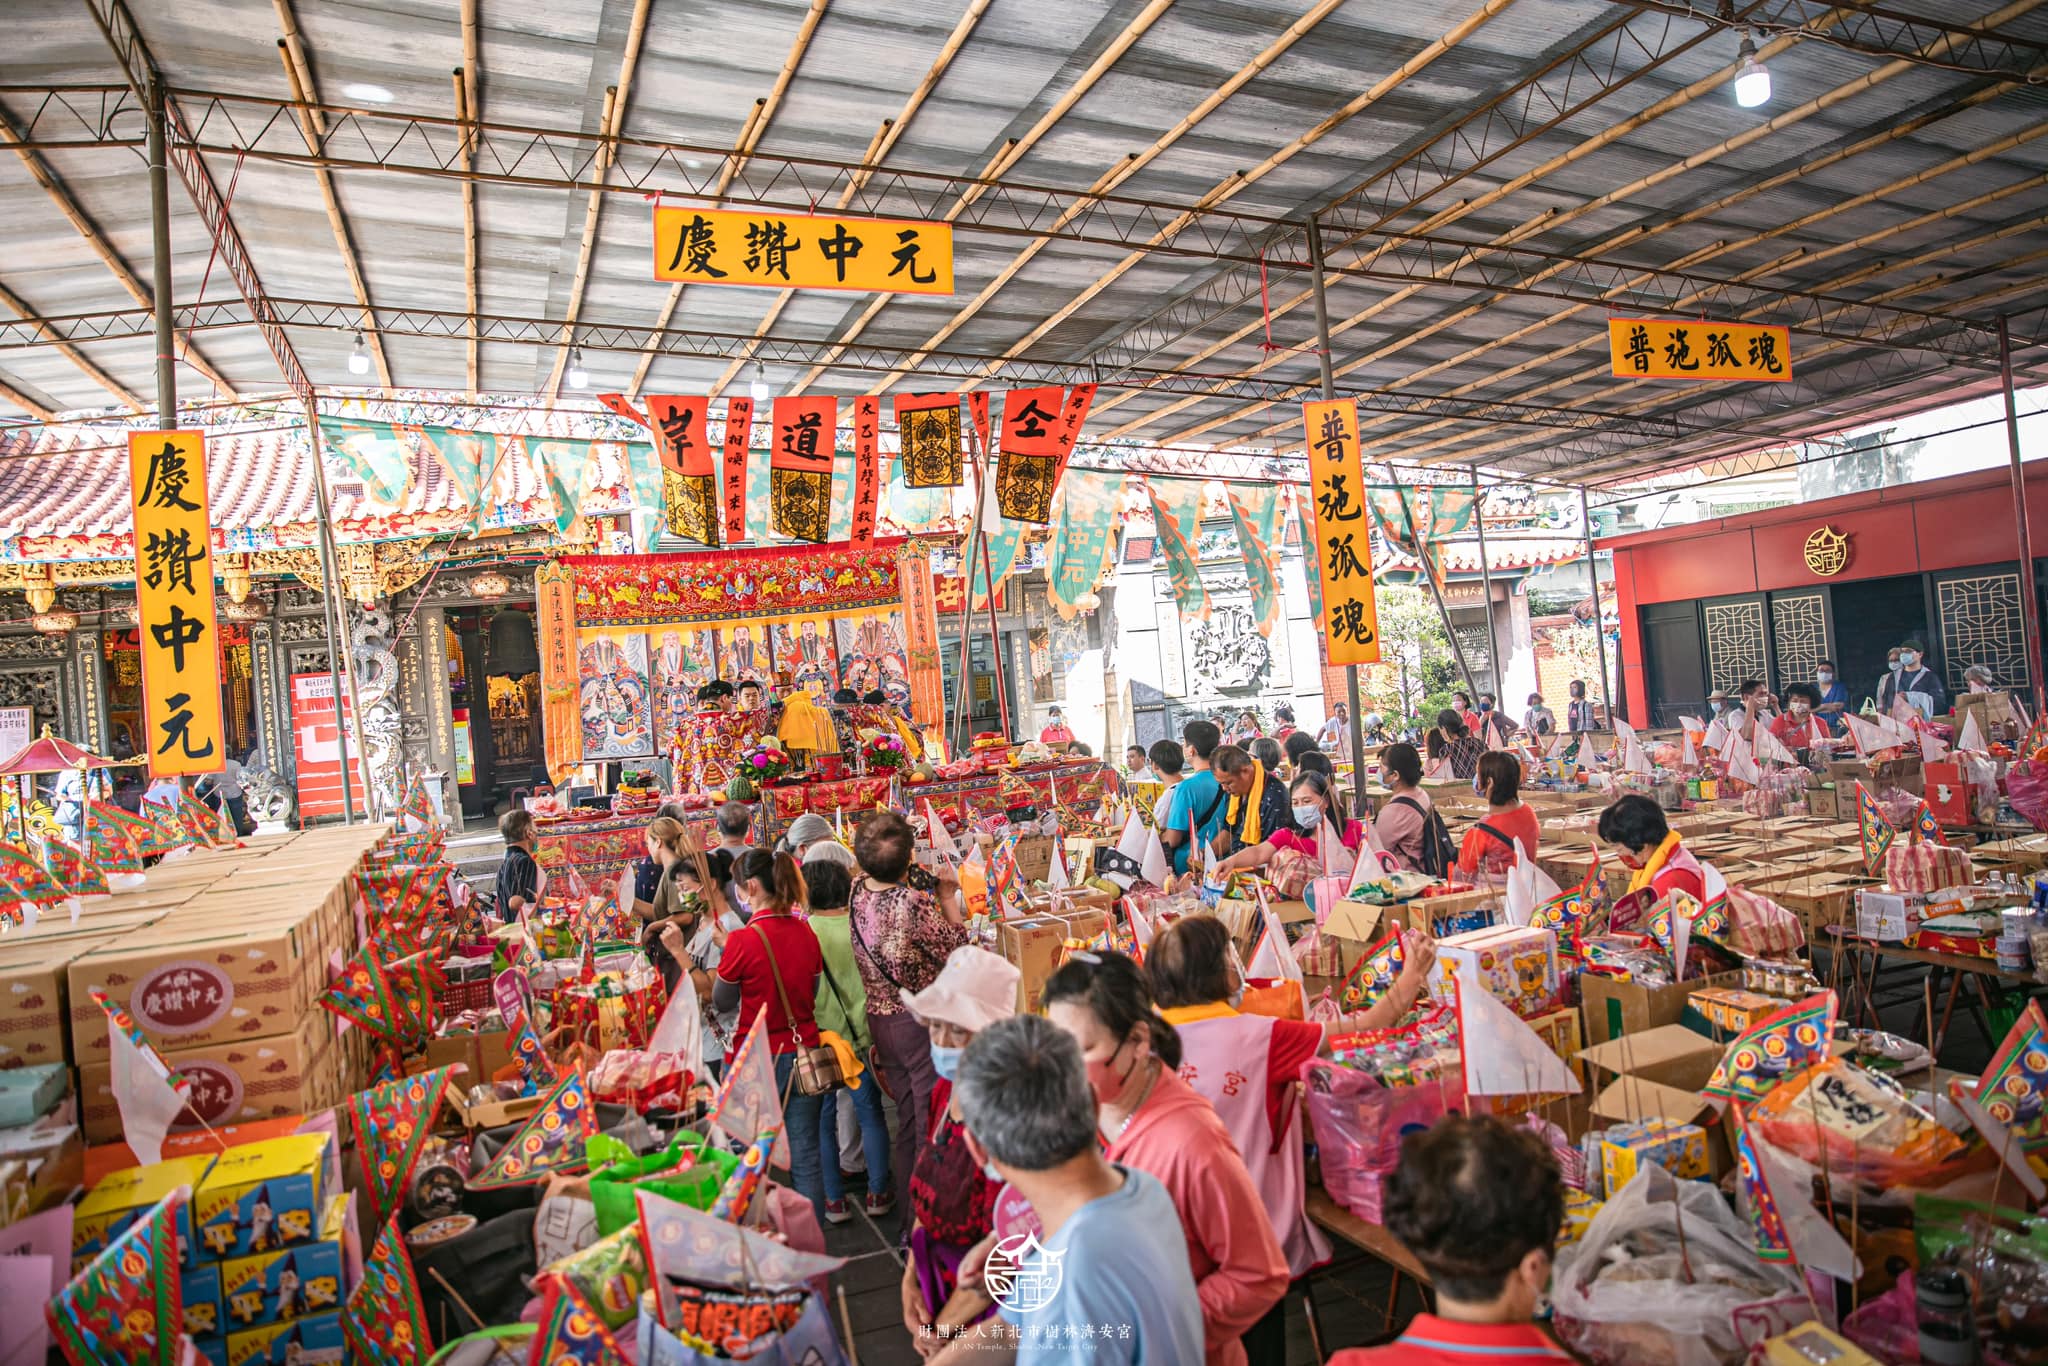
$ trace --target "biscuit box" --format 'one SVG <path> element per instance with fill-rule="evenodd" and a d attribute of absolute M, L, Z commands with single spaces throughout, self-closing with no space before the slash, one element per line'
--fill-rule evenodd
<path fill-rule="evenodd" d="M 329 1313 L 282 1323 L 264 1325 L 228 1334 L 224 1366 L 313 1366 L 317 1363 L 342 1363 L 348 1359 L 339 1313 Z"/>
<path fill-rule="evenodd" d="M 1690 998 L 1690 1005 L 1701 1014 L 1713 1028 L 1715 1039 L 1727 1039 L 1743 1032 L 1788 1004 L 1782 999 L 1738 988 L 1724 987 L 1709 987 L 1694 991 Z"/>
<path fill-rule="evenodd" d="M 72 1263 L 74 1275 L 165 1197 L 181 1186 L 197 1189 L 211 1170 L 214 1158 L 194 1156 L 120 1170 L 109 1174 L 84 1197 L 73 1214 Z M 178 1233 L 188 1264 L 195 1264 L 191 1203 L 178 1210 Z"/>
<path fill-rule="evenodd" d="M 227 1325 L 232 1331 L 339 1310 L 342 1304 L 345 1223 L 349 1201 L 346 1195 L 335 1195 L 327 1203 L 318 1241 L 226 1261 L 219 1266 L 219 1291 Z"/>
<path fill-rule="evenodd" d="M 221 1155 L 193 1198 L 193 1225 L 200 1257 L 214 1260 L 241 1257 L 313 1241 L 317 1216 L 321 1211 L 321 1176 L 331 1135 L 320 1133 L 284 1137 L 232 1149 Z"/>
<path fill-rule="evenodd" d="M 343 1054 L 334 1035 L 335 1017 L 325 1010 L 313 1010 L 301 1018 L 292 1032 L 161 1051 L 166 1063 L 189 1081 L 188 1106 L 171 1124 L 171 1133 L 201 1132 L 203 1128 L 318 1112 L 340 1102 L 347 1094 Z M 112 1090 L 112 1067 L 104 1062 L 84 1062 L 79 1067 L 79 1119 L 89 1142 L 116 1142 L 123 1136 L 120 1112 Z"/>
<path fill-rule="evenodd" d="M 1438 1001 L 1450 1001 L 1452 976 L 1455 972 L 1468 988 L 1485 989 L 1524 1018 L 1543 1015 L 1559 1005 L 1560 985 L 1555 932 L 1540 927 L 1496 926 L 1447 937 L 1439 942 L 1434 991 Z"/>
<path fill-rule="evenodd" d="M 1709 1174 L 1705 1131 L 1700 1126 L 1656 1117 L 1608 1129 L 1601 1143 L 1601 1162 L 1606 1191 L 1619 1191 L 1633 1178 L 1644 1163 L 1659 1164 L 1680 1178 L 1701 1178 Z"/>
<path fill-rule="evenodd" d="M 181 1276 L 184 1332 L 194 1338 L 210 1334 L 219 1334 L 225 1326 L 222 1316 L 221 1290 L 222 1278 L 220 1265 L 210 1264 L 187 1268 Z"/>
<path fill-rule="evenodd" d="M 89 989 L 97 986 L 125 1007 L 149 1041 L 163 1048 L 184 1048 L 289 1032 L 317 999 L 326 965 L 313 956 L 313 932 L 303 912 L 287 917 L 262 908 L 244 909 L 234 925 L 182 913 L 89 951 L 67 964 L 68 1007 L 74 1063 L 104 1063 L 109 1057 L 105 1014 L 90 1000 Z"/>

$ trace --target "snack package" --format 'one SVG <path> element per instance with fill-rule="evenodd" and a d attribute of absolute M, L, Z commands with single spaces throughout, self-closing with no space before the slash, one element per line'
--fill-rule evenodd
<path fill-rule="evenodd" d="M 1953 1165 L 1964 1155 L 1967 1145 L 1912 1100 L 1895 1082 L 1838 1057 L 1788 1075 L 1757 1103 L 1748 1120 L 1774 1146 L 1836 1173 L 1882 1185 L 1940 1185 L 1960 1173 Z"/>

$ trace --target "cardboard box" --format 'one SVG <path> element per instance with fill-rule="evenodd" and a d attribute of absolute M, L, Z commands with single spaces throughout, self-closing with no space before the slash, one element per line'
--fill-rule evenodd
<path fill-rule="evenodd" d="M 298 1366 L 302 1363 L 342 1362 L 346 1359 L 346 1346 L 337 1312 L 282 1323 L 268 1324 L 227 1335 L 224 1366 Z"/>
<path fill-rule="evenodd" d="M 349 1197 L 337 1194 L 328 1201 L 318 1241 L 229 1260 L 219 1266 L 219 1292 L 229 1332 L 335 1311 L 343 1307 L 345 1255 L 344 1240 Z"/>
<path fill-rule="evenodd" d="M 1465 932 L 1450 928 L 1452 922 L 1494 912 L 1500 901 L 1499 892 L 1484 888 L 1473 889 L 1415 898 L 1398 905 L 1404 923 L 1411 929 L 1436 936 Z"/>
<path fill-rule="evenodd" d="M 1606 1191 L 1619 1192 L 1647 1162 L 1662 1166 L 1680 1178 L 1699 1178 L 1709 1175 L 1706 1132 L 1700 1125 L 1657 1117 L 1610 1127 L 1599 1144 Z"/>
<path fill-rule="evenodd" d="M 57 1106 L 69 1090 L 71 1071 L 60 1064 L 45 1064 L 0 1071 L 0 1128 L 13 1128 L 31 1124 Z"/>
<path fill-rule="evenodd" d="M 1551 1050 L 1583 1079 L 1584 1069 L 1578 1058 L 1584 1046 L 1581 1016 L 1576 1008 L 1561 1007 L 1531 1018 L 1526 1021 Z"/>
<path fill-rule="evenodd" d="M 324 1215 L 321 1180 L 332 1136 L 322 1133 L 274 1139 L 229 1150 L 219 1156 L 207 1178 L 196 1189 L 192 1205 L 195 1237 L 205 1259 L 233 1258 L 314 1241 L 317 1221 Z"/>
<path fill-rule="evenodd" d="M 1591 1044 L 1599 1044 L 1664 1025 L 1675 1025 L 1683 1018 L 1691 992 L 1702 987 L 1742 985 L 1742 973 L 1735 971 L 1655 987 L 1584 973 L 1579 979 L 1586 1037 Z"/>
<path fill-rule="evenodd" d="M 1704 1086 L 1725 1050 L 1724 1046 L 1682 1026 L 1669 1023 L 1584 1048 L 1579 1057 L 1591 1072 L 1596 1085 L 1605 1086 L 1623 1077 L 1695 1094 Z M 1612 1113 L 1607 1117 L 1631 1117 Z"/>
<path fill-rule="evenodd" d="M 225 1324 L 222 1315 L 221 1286 L 221 1266 L 209 1263 L 186 1268 L 181 1275 L 184 1332 L 194 1338 L 224 1332 Z"/>
<path fill-rule="evenodd" d="M 1019 1013 L 1038 1013 L 1042 1004 L 1045 983 L 1062 959 L 1067 930 L 1066 922 L 1049 917 L 1031 917 L 1026 919 L 1001 921 L 998 926 L 998 945 L 1005 959 L 1018 967 L 1021 974 L 1018 986 L 1017 1009 Z"/>
<path fill-rule="evenodd" d="M 289 1032 L 313 1003 L 328 966 L 315 956 L 313 931 L 303 910 L 284 922 L 252 906 L 241 911 L 238 922 L 207 924 L 205 917 L 176 916 L 75 958 L 68 967 L 72 1057 L 79 1066 L 106 1060 L 108 1043 L 105 1014 L 91 1001 L 88 988 L 99 987 L 125 1006 L 145 1035 L 164 1048 L 181 1048 Z"/>
<path fill-rule="evenodd" d="M 68 970 L 71 962 L 89 950 L 108 941 L 107 933 L 92 936 L 0 945 L 0 1029 L 0 1069 L 42 1064 L 61 1064 L 69 1061 L 67 1005 L 69 997 Z"/>
<path fill-rule="evenodd" d="M 1820 1323 L 1809 1321 L 1763 1343 L 1766 1366 L 1881 1366 L 1879 1360 Z"/>
<path fill-rule="evenodd" d="M 127 1169 L 110 1174 L 82 1199 L 73 1216 L 72 1261 L 74 1274 L 121 1236 L 132 1224 L 180 1186 L 197 1189 L 213 1167 L 213 1158 L 195 1156 Z M 179 1210 L 179 1231 L 182 1243 L 188 1250 L 193 1247 L 190 1203 Z"/>
<path fill-rule="evenodd" d="M 1555 931 L 1538 927 L 1498 926 L 1447 937 L 1438 943 L 1438 957 L 1432 980 L 1432 992 L 1441 1003 L 1452 1000 L 1451 982 L 1454 973 L 1467 991 L 1486 990 L 1525 1018 L 1540 1015 L 1555 1009 L 1561 997 Z"/>
<path fill-rule="evenodd" d="M 1817 874 L 1802 886 L 1775 890 L 1771 898 L 1798 916 L 1810 940 L 1818 931 L 1832 926 L 1849 923 L 1853 913 L 1855 891 L 1862 880 L 1834 871 Z"/>
<path fill-rule="evenodd" d="M 1896 892 L 1873 887 L 1858 890 L 1856 894 L 1856 931 L 1859 937 L 1879 942 L 1903 942 L 1916 931 L 1926 904 L 1926 897 L 1920 893 Z"/>
<path fill-rule="evenodd" d="M 192 1132 L 205 1124 L 239 1123 L 315 1112 L 339 1102 L 347 1093 L 348 1074 L 334 1036 L 334 1018 L 325 1010 L 313 1010 L 297 1021 L 297 1032 L 161 1052 L 168 1065 L 185 1074 L 192 1084 L 188 1110 L 171 1126 L 174 1133 Z M 122 1135 L 119 1111 L 112 1092 L 111 1068 L 103 1062 L 80 1066 L 80 1122 L 90 1143 L 118 1141 Z"/>
<path fill-rule="evenodd" d="M 1697 990 L 1692 994 L 1691 1003 L 1712 1027 L 1711 1037 L 1721 1041 L 1731 1039 L 1784 1007 L 1786 1002 L 1772 996 L 1732 987 L 1716 987 Z"/>

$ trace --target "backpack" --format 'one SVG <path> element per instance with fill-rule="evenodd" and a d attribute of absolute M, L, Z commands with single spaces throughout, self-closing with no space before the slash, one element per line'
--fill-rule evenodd
<path fill-rule="evenodd" d="M 1458 851 L 1439 812 L 1433 806 L 1426 808 L 1412 798 L 1403 796 L 1392 799 L 1395 804 L 1402 804 L 1420 813 L 1422 817 L 1420 836 L 1420 870 L 1429 876 L 1446 879 L 1457 861 Z"/>

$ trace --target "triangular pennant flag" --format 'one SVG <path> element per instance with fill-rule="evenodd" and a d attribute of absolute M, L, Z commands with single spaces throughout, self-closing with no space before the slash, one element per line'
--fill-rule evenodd
<path fill-rule="evenodd" d="M 579 1071 L 566 1074 L 542 1103 L 480 1173 L 473 1174 L 467 1184 L 471 1190 L 490 1190 L 534 1182 L 555 1174 L 566 1174 L 581 1170 L 587 1165 L 586 1144 L 596 1132 L 594 1109 Z"/>
<path fill-rule="evenodd" d="M 62 901 L 68 892 L 31 849 L 12 844 L 0 844 L 0 896 L 40 904 L 54 904 Z"/>
<path fill-rule="evenodd" d="M 373 927 L 386 922 L 411 918 L 442 892 L 454 870 L 449 863 L 396 864 L 381 872 L 366 872 L 360 875 L 362 891 Z"/>
<path fill-rule="evenodd" d="M 1460 972 L 1452 977 L 1454 999 L 1460 1028 L 1465 1084 L 1468 1094 L 1493 1096 L 1577 1094 L 1584 1088 L 1570 1066 L 1524 1021 L 1480 984 Z"/>
<path fill-rule="evenodd" d="M 1855 785 L 1857 815 L 1863 856 L 1866 868 L 1873 876 L 1881 875 L 1885 856 L 1896 836 L 1896 832 L 1890 821 L 1875 799 L 1859 781 Z"/>
<path fill-rule="evenodd" d="M 98 896 L 110 894 L 110 887 L 106 871 L 82 849 L 52 835 L 44 840 L 43 853 L 51 875 L 70 896 Z"/>
<path fill-rule="evenodd" d="M 1539 908 L 1561 897 L 1561 890 L 1556 883 L 1526 852 L 1517 842 L 1504 893 L 1504 914 L 1508 924 L 1523 926 L 1534 925 Z"/>
<path fill-rule="evenodd" d="M 1920 801 L 1914 816 L 1913 839 L 1918 842 L 1948 843 L 1947 838 L 1924 796 Z"/>
<path fill-rule="evenodd" d="M 732 1058 L 709 1120 L 729 1135 L 754 1135 L 772 1128 L 778 1131 L 772 1165 L 790 1170 L 789 1147 L 766 1029 L 766 1006 L 757 1012 L 746 1036 Z"/>
<path fill-rule="evenodd" d="M 403 1038 L 406 1025 L 406 1012 L 393 995 L 388 978 L 388 967 L 374 942 L 355 952 L 321 995 L 320 1004 L 333 1013 L 364 1029 L 375 1038 L 397 1041 Z"/>
<path fill-rule="evenodd" d="M 169 1066 L 125 1010 L 97 986 L 89 994 L 107 1017 L 110 1045 L 110 1083 L 122 1121 L 124 1138 L 144 1166 L 160 1162 L 162 1145 L 171 1127 L 186 1110 L 190 1082 Z"/>
<path fill-rule="evenodd" d="M 1134 958 L 1142 964 L 1156 933 L 1150 913 L 1142 907 L 1138 898 L 1123 898 L 1123 904 L 1132 932 L 1133 943 L 1135 947 Z"/>
<path fill-rule="evenodd" d="M 1987 752 L 1988 745 L 1977 722 L 1976 709 L 1972 708 L 1965 716 L 1955 746 L 1958 750 L 1980 752 Z M 2023 757 L 2032 751 L 2022 751 Z"/>
<path fill-rule="evenodd" d="M 342 1331 L 358 1366 L 421 1366 L 433 1356 L 428 1324 L 415 1272 L 395 1215 L 381 1225 L 380 1232 L 364 1262 L 363 1278 L 349 1297 L 341 1316 Z"/>
<path fill-rule="evenodd" d="M 1901 743 L 1901 739 L 1891 731 L 1891 723 L 1844 713 L 1841 719 L 1847 728 L 1860 755 L 1866 756 Z"/>
<path fill-rule="evenodd" d="M 614 413 L 643 427 L 651 427 L 648 417 L 637 409 L 621 393 L 601 393 L 596 396 L 599 402 Z"/>
<path fill-rule="evenodd" d="M 1589 905 L 1594 900 L 1593 889 L 1600 885 L 1600 861 L 1596 845 L 1592 862 L 1581 883 L 1538 901 L 1532 923 L 1535 927 L 1550 929 L 1557 935 L 1560 945 L 1576 942 L 1578 924 L 1584 919 Z"/>
<path fill-rule="evenodd" d="M 1759 722 L 1754 732 L 1755 757 L 1758 761 L 1794 765 L 1798 762 L 1796 757 L 1768 727 Z"/>
<path fill-rule="evenodd" d="M 1827 1059 L 1838 1002 L 1833 991 L 1826 991 L 1777 1011 L 1736 1037 L 1713 1070 L 1703 1093 L 1747 1103 L 1759 1100 L 1788 1076 Z"/>
<path fill-rule="evenodd" d="M 576 1366 L 626 1366 L 628 1359 L 602 1317 L 573 1283 L 563 1276 L 547 1275 L 540 1324 L 529 1353 L 524 1359 L 526 1366 L 556 1366 L 567 1363 Z"/>
<path fill-rule="evenodd" d="M 1257 893 L 1262 923 L 1262 930 L 1253 954 L 1245 969 L 1247 976 L 1255 979 L 1303 982 L 1303 975 L 1282 924 L 1261 887 Z"/>
<path fill-rule="evenodd" d="M 1145 850 L 1140 863 L 1140 875 L 1144 881 L 1158 887 L 1165 887 L 1171 878 L 1171 862 L 1157 830 L 1149 828 L 1146 832 Z"/>
<path fill-rule="evenodd" d="M 1716 717 L 1705 727 L 1702 743 L 1706 749 L 1718 753 L 1727 740 L 1729 729 L 1721 718 Z"/>
<path fill-rule="evenodd" d="M 121 1233 L 43 1308 L 49 1326 L 71 1366 L 180 1366 L 184 1359 L 182 1279 L 179 1270 L 182 1253 L 178 1233 L 180 1211 L 190 1200 L 189 1188 L 179 1187 Z"/>
<path fill-rule="evenodd" d="M 1802 1268 L 1852 1282 L 1861 1275 L 1861 1266 L 1852 1249 L 1830 1220 L 1813 1205 L 1812 1180 L 1793 1166 L 1791 1160 L 1745 1123 L 1737 1135 L 1738 1192 L 1752 1222 L 1758 1255 L 1765 1261 L 1792 1261 Z"/>
<path fill-rule="evenodd" d="M 87 803 L 84 820 L 84 842 L 96 864 L 109 874 L 139 874 L 143 872 L 140 821 L 122 808 L 95 801 Z"/>
<path fill-rule="evenodd" d="M 1741 746 L 1738 740 L 1737 748 L 1728 761 L 1728 778 L 1748 783 L 1754 786 L 1761 786 L 1764 776 L 1746 747 Z"/>
<path fill-rule="evenodd" d="M 1358 961 L 1344 983 L 1340 998 L 1340 1008 L 1348 1014 L 1370 1009 L 1388 994 L 1406 966 L 1405 938 L 1397 927 L 1372 947 Z"/>
<path fill-rule="evenodd" d="M 747 1146 L 741 1155 L 738 1165 L 728 1177 L 716 1198 L 710 1212 L 713 1216 L 736 1224 L 744 1222 L 762 1183 L 766 1178 L 770 1152 L 779 1137 L 779 1130 L 763 1130 Z"/>
<path fill-rule="evenodd" d="M 1149 830 L 1134 810 L 1127 818 L 1115 850 L 1124 860 L 1104 873 L 1104 877 L 1127 891 L 1143 873 L 1149 835 L 1156 842 L 1156 833 Z M 1154 885 L 1165 885 L 1163 881 Z"/>
<path fill-rule="evenodd" d="M 191 835 L 194 842 L 204 847 L 218 847 L 222 842 L 219 837 L 219 818 L 217 812 L 208 807 L 188 790 L 181 790 L 178 801 L 178 815 Z"/>
<path fill-rule="evenodd" d="M 1047 876 L 1045 880 L 1047 887 L 1053 890 L 1063 890 L 1073 885 L 1068 871 L 1063 840 L 1056 836 L 1053 843 Z"/>
<path fill-rule="evenodd" d="M 1907 728 L 1913 728 L 1920 719 L 1920 713 L 1907 699 L 1903 694 L 1896 694 L 1884 718 Z"/>
<path fill-rule="evenodd" d="M 662 1196 L 643 1186 L 634 1193 L 642 1249 L 653 1292 L 657 1319 L 667 1328 L 678 1328 L 675 1286 L 690 1285 L 733 1291 L 770 1291 L 797 1288 L 813 1280 L 819 1283 L 845 1265 L 845 1259 L 801 1252 L 787 1243 L 721 1219 Z M 807 1366 L 820 1359 L 814 1351 L 800 1359 Z M 800 1360 L 795 1354 L 772 1353 L 792 1362 Z"/>
<path fill-rule="evenodd" d="M 1920 751 L 1923 762 L 1937 762 L 1945 758 L 1950 752 L 1950 745 L 1931 729 L 1920 730 Z M 1975 719 L 1973 715 L 1965 720 L 1967 722 Z"/>
<path fill-rule="evenodd" d="M 461 1064 L 454 1064 L 355 1093 L 345 1105 L 360 1169 L 361 1185 L 371 1225 L 381 1225 L 398 1211 L 420 1155 L 433 1130 L 452 1075 L 467 1069 Z"/>
<path fill-rule="evenodd" d="M 1693 731 L 1687 730 L 1683 733 L 1681 759 L 1681 766 L 1688 768 L 1698 767 L 1699 760 L 1693 739 Z"/>
<path fill-rule="evenodd" d="M 190 843 L 191 837 L 182 820 L 169 808 L 145 801 L 141 805 L 141 816 L 146 829 L 141 848 L 145 856 L 167 854 Z"/>
<path fill-rule="evenodd" d="M 2011 1132 L 2024 1152 L 2035 1153 L 2048 1147 L 2048 1119 L 2044 1119 L 2044 1101 L 2048 1101 L 2048 1016 L 2039 1000 L 2033 1000 L 2023 1009 L 1979 1079 L 1973 1097 L 1992 1118 Z"/>
<path fill-rule="evenodd" d="M 656 1057 L 676 1057 L 692 1075 L 703 1071 L 702 1017 L 691 973 L 680 973 L 676 987 L 662 1011 L 645 1050 Z"/>
<path fill-rule="evenodd" d="M 545 1054 L 539 1033 L 534 994 L 524 972 L 516 968 L 508 968 L 493 979 L 493 996 L 507 1027 L 512 1055 L 521 1069 L 523 1096 L 537 1095 L 556 1081 L 554 1071 Z"/>

